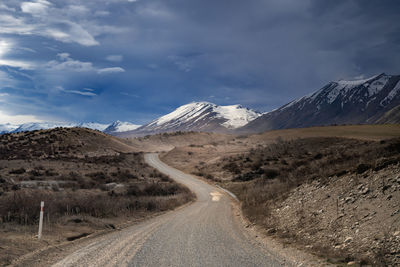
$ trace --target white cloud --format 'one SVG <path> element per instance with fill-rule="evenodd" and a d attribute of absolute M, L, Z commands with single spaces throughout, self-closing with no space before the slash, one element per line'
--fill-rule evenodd
<path fill-rule="evenodd" d="M 0 123 L 4 124 L 6 123 L 15 124 L 19 124 L 31 122 L 41 122 L 42 120 L 33 115 L 12 115 L 8 114 L 1 110 L 0 111 Z"/>
<path fill-rule="evenodd" d="M 56 40 L 67 43 L 71 43 L 75 42 L 84 46 L 94 46 L 99 44 L 91 34 L 87 31 L 80 25 L 76 23 L 68 21 L 60 21 L 57 26 L 52 25 L 47 28 L 45 28 L 44 33 L 47 37 L 51 37 Z"/>
<path fill-rule="evenodd" d="M 14 12 L 17 10 L 15 8 L 11 8 L 6 5 L 2 3 L 0 5 L 0 10 L 5 10 Z"/>
<path fill-rule="evenodd" d="M 88 91 L 84 89 L 86 91 L 73 90 L 69 90 L 65 89 L 61 86 L 57 86 L 56 89 L 59 91 L 66 93 L 75 94 L 85 96 L 97 96 L 97 94 L 90 91 Z"/>
<path fill-rule="evenodd" d="M 121 72 L 125 72 L 125 70 L 123 68 L 119 67 L 114 67 L 112 68 L 106 68 L 97 70 L 97 73 L 101 74 L 116 73 Z"/>
<path fill-rule="evenodd" d="M 3 40 L 1 41 L 0 42 L 0 57 L 1 57 L 9 51 L 10 49 L 11 44 L 8 42 L 4 40 Z"/>
<path fill-rule="evenodd" d="M 20 35 L 28 34 L 32 34 L 32 31 L 36 28 L 32 25 L 26 24 L 23 18 L 17 18 L 11 15 L 5 14 L 0 14 L 0 25 L 1 25 L 0 29 L 0 33 L 11 34 L 22 34 Z"/>
<path fill-rule="evenodd" d="M 107 68 L 99 69 L 97 72 L 100 74 L 105 74 L 114 73 L 125 72 L 125 70 L 123 68 L 119 67 L 110 67 L 112 68 Z"/>
<path fill-rule="evenodd" d="M 40 1 L 32 2 L 25 2 L 21 3 L 21 8 L 22 12 L 31 14 L 34 16 L 43 16 L 47 15 L 48 8 L 52 4 L 47 1 L 39 0 Z"/>
<path fill-rule="evenodd" d="M 34 65 L 30 63 L 22 61 L 16 60 L 12 60 L 0 59 L 0 66 L 5 66 L 14 67 L 22 69 L 26 69 L 26 70 L 30 69 L 34 69 Z"/>
<path fill-rule="evenodd" d="M 14 44 L 8 40 L 1 40 L 0 43 L 0 66 L 7 66 L 20 68 L 25 69 L 33 69 L 33 64 L 29 62 L 18 60 L 12 60 L 5 58 L 6 54 L 11 50 L 14 50 Z"/>
<path fill-rule="evenodd" d="M 84 62 L 77 60 L 72 59 L 68 53 L 60 53 L 56 56 L 58 56 L 59 60 L 55 60 L 49 61 L 46 65 L 47 68 L 54 70 L 61 70 L 80 71 L 93 71 L 94 69 L 93 64 L 90 62 Z"/>
<path fill-rule="evenodd" d="M 87 15 L 88 9 L 83 6 L 69 6 L 69 8 L 64 9 L 55 7 L 47 1 L 41 0 L 34 2 L 25 2 L 21 3 L 21 9 L 26 15 L 15 16 L 10 14 L 0 14 L 0 33 L 11 34 L 44 36 L 61 42 L 70 43 L 77 43 L 86 46 L 93 46 L 100 44 L 88 30 L 91 26 L 95 22 L 90 22 Z M 103 32 L 101 27 L 97 28 L 98 34 L 102 34 Z M 105 31 L 110 29 L 104 28 Z"/>
<path fill-rule="evenodd" d="M 73 71 L 82 72 L 87 71 L 85 72 L 91 71 L 96 72 L 99 74 L 107 74 L 125 72 L 124 68 L 119 67 L 115 67 L 103 68 L 99 69 L 93 66 L 92 62 L 85 62 L 73 59 L 71 57 L 69 53 L 60 53 L 56 55 L 58 59 L 47 62 L 46 67 L 47 69 L 59 71 Z"/>
<path fill-rule="evenodd" d="M 107 60 L 113 62 L 121 62 L 123 60 L 123 56 L 121 55 L 110 55 L 106 57 Z"/>

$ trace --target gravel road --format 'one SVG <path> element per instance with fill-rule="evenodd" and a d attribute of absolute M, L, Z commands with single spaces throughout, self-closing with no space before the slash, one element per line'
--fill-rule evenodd
<path fill-rule="evenodd" d="M 219 189 L 171 167 L 160 161 L 157 154 L 147 154 L 144 159 L 150 165 L 191 189 L 197 195 L 197 200 L 193 203 L 175 211 L 170 212 L 117 232 L 94 239 L 92 243 L 76 251 L 53 266 L 194 266 L 283 266 L 284 264 L 266 250 L 245 235 L 241 226 L 234 217 L 232 213 L 232 198 Z"/>

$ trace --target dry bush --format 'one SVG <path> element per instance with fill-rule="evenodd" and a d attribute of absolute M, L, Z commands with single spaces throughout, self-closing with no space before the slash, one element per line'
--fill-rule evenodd
<path fill-rule="evenodd" d="M 111 217 L 123 215 L 131 215 L 137 210 L 158 211 L 168 210 L 183 204 L 191 200 L 193 196 L 188 191 L 172 186 L 164 186 L 161 191 L 158 187 L 148 187 L 141 191 L 140 195 L 129 194 L 122 196 L 117 196 L 100 191 L 86 190 L 56 192 L 34 189 L 36 190 L 20 190 L 6 195 L 0 196 L 0 220 L 3 222 L 15 222 L 21 224 L 34 224 L 38 221 L 40 206 L 40 201 L 45 201 L 45 212 L 48 213 L 53 221 L 63 216 L 76 215 L 83 214 L 101 218 L 106 217 Z"/>
<path fill-rule="evenodd" d="M 264 203 L 285 198 L 291 189 L 304 183 L 317 179 L 322 183 L 329 181 L 334 176 L 341 176 L 347 173 L 362 173 L 370 169 L 378 170 L 400 162 L 400 138 L 378 142 L 339 138 L 307 138 L 289 141 L 276 140 L 277 142 L 268 146 L 252 149 L 249 153 L 227 158 L 215 164 L 215 167 L 237 175 L 233 178 L 234 183 L 228 186 L 243 202 L 245 212 L 251 217 L 265 218 L 265 213 L 269 213 Z M 199 171 L 204 176 L 210 175 L 206 170 L 213 169 L 208 166 L 201 166 Z"/>

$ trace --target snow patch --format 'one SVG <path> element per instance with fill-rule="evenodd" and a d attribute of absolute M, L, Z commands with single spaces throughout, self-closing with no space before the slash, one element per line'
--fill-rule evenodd
<path fill-rule="evenodd" d="M 388 104 L 399 94 L 400 90 L 400 80 L 396 85 L 388 94 L 380 103 L 381 106 L 386 106 Z"/>
<path fill-rule="evenodd" d="M 252 110 L 243 107 L 239 105 L 222 106 L 218 106 L 212 103 L 206 102 L 194 102 L 182 106 L 170 113 L 155 120 L 146 126 L 146 128 L 152 128 L 155 130 L 163 128 L 172 128 L 189 122 L 192 125 L 208 116 L 211 118 L 220 118 L 226 121 L 221 125 L 229 129 L 234 129 L 242 126 L 262 115 L 261 114 Z"/>
<path fill-rule="evenodd" d="M 233 129 L 241 127 L 260 116 L 261 114 L 258 113 L 254 111 L 243 107 L 239 105 L 233 105 L 229 106 L 215 106 L 214 111 L 218 114 L 217 117 L 220 117 L 226 119 L 227 121 L 221 124 L 227 128 Z"/>
<path fill-rule="evenodd" d="M 125 132 L 134 130 L 140 127 L 142 125 L 138 125 L 127 122 L 116 121 L 107 127 L 102 131 L 107 132 L 114 133 L 119 132 L 117 133 L 124 132 Z"/>
<path fill-rule="evenodd" d="M 386 84 L 389 81 L 390 77 L 385 75 L 378 79 L 372 82 L 368 87 L 368 92 L 369 96 L 372 96 L 380 92 Z"/>

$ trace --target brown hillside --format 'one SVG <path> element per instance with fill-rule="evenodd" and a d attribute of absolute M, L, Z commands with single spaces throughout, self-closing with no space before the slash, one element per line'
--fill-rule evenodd
<path fill-rule="evenodd" d="M 116 138 L 105 134 L 101 132 L 84 128 L 55 128 L 55 129 L 35 131 L 17 133 L 0 135 L 0 159 L 11 159 L 50 158 L 77 157 L 111 155 L 115 155 L 121 152 L 126 153 L 135 151 L 135 149 Z"/>

